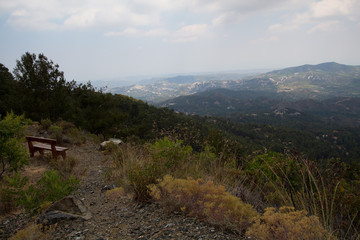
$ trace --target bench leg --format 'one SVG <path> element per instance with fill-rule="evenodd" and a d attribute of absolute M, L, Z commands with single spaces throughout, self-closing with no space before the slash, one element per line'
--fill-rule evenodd
<path fill-rule="evenodd" d="M 66 158 L 66 152 L 64 151 L 60 152 L 58 152 L 54 155 L 53 153 L 53 159 L 54 157 L 55 161 L 60 154 L 65 161 Z"/>

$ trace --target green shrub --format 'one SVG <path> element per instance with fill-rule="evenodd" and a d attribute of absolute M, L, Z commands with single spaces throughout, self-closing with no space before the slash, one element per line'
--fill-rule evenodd
<path fill-rule="evenodd" d="M 2 206 L 0 208 L 2 212 L 8 212 L 12 210 L 15 206 L 19 205 L 19 202 L 23 199 L 24 195 L 24 190 L 23 190 L 28 181 L 27 177 L 22 178 L 20 174 L 21 173 L 15 173 L 12 177 L 6 176 L 4 181 L 1 182 L 0 189 L 0 197 Z"/>
<path fill-rule="evenodd" d="M 172 141 L 166 137 L 160 140 L 159 140 L 150 146 L 150 158 L 148 161 L 144 161 L 136 163 L 130 166 L 128 170 L 128 177 L 132 188 L 135 194 L 135 198 L 139 201 L 147 201 L 150 197 L 148 186 L 157 182 L 155 181 L 168 173 L 173 173 L 178 170 L 180 164 L 184 164 L 191 154 L 192 150 L 191 146 L 182 146 L 182 141 L 178 140 Z"/>
<path fill-rule="evenodd" d="M 84 144 L 86 141 L 86 136 L 82 134 L 81 130 L 80 130 L 76 128 L 72 128 L 67 131 L 67 135 L 71 138 L 71 143 L 78 145 Z"/>
<path fill-rule="evenodd" d="M 257 218 L 254 224 L 250 227 L 246 233 L 249 237 L 261 240 L 271 240 L 275 239 L 282 240 L 295 240 L 299 239 L 308 240 L 324 240 L 337 239 L 328 232 L 323 228 L 318 218 L 314 216 L 307 216 L 307 211 L 295 211 L 293 207 L 281 207 L 277 213 L 275 208 L 267 208 L 265 212 L 261 217 Z"/>
<path fill-rule="evenodd" d="M 186 180 L 184 179 L 175 179 L 167 174 L 157 185 L 151 185 L 151 196 L 168 210 L 181 210 L 188 214 L 205 220 L 213 224 L 234 230 L 240 233 L 244 233 L 251 223 L 253 218 L 258 216 L 258 214 L 251 205 L 243 203 L 240 199 L 225 191 L 225 187 L 218 185 L 214 185 L 213 182 L 209 181 L 205 183 L 201 179 L 195 180 L 190 178 Z"/>
<path fill-rule="evenodd" d="M 24 128 L 26 124 L 26 119 L 22 116 L 17 116 L 12 113 L 8 113 L 0 122 L 0 179 L 5 171 L 10 171 L 8 172 L 16 171 L 21 168 L 24 164 L 28 164 L 29 160 L 28 154 L 26 150 L 21 143 L 21 139 L 24 134 Z"/>
<path fill-rule="evenodd" d="M 275 152 L 269 152 L 255 157 L 249 162 L 247 164 L 244 169 L 249 180 L 262 192 L 264 199 L 272 205 L 282 206 L 283 205 L 291 205 L 296 206 L 297 204 L 294 200 L 295 196 L 303 187 L 302 171 L 304 170 L 300 164 L 292 158 L 286 156 Z"/>
<path fill-rule="evenodd" d="M 62 144 L 63 142 L 63 128 L 59 126 L 55 125 L 52 125 L 49 129 L 50 133 L 52 134 L 51 137 L 56 139 L 56 140 L 58 144 Z"/>
<path fill-rule="evenodd" d="M 150 191 L 148 187 L 150 184 L 154 184 L 159 177 L 161 177 L 161 171 L 160 166 L 157 165 L 152 162 L 148 162 L 141 165 L 137 165 L 131 166 L 128 170 L 128 176 L 130 183 L 130 185 L 135 194 L 135 199 L 142 202 L 146 201 L 150 199 Z"/>
<path fill-rule="evenodd" d="M 72 191 L 76 189 L 79 182 L 79 180 L 77 180 L 72 176 L 66 179 L 63 179 L 63 178 L 58 171 L 50 170 L 51 171 L 46 171 L 36 185 L 36 188 L 40 190 L 41 192 L 41 196 L 42 202 L 47 201 L 55 201 L 64 197 L 71 193 Z"/>
<path fill-rule="evenodd" d="M 261 183 L 270 181 L 280 183 L 284 182 L 285 179 L 286 186 L 289 190 L 292 189 L 298 189 L 301 185 L 301 179 L 299 175 L 299 166 L 296 161 L 281 154 L 274 152 L 271 152 L 257 156 L 247 164 L 245 170 L 249 173 L 255 176 L 256 180 Z"/>
<path fill-rule="evenodd" d="M 151 154 L 153 161 L 164 168 L 164 170 L 171 172 L 175 171 L 179 164 L 183 164 L 191 154 L 192 150 L 191 146 L 183 146 L 183 141 L 179 140 L 173 141 L 169 140 L 166 136 L 163 139 L 159 140 L 152 145 L 151 146 L 152 153 Z"/>
<path fill-rule="evenodd" d="M 53 202 L 62 198 L 68 195 L 77 188 L 79 181 L 72 176 L 66 179 L 63 178 L 58 171 L 51 170 L 44 173 L 40 180 L 34 185 L 25 186 L 27 182 L 27 177 L 21 178 L 20 174 L 16 174 L 11 178 L 7 176 L 7 182 L 1 186 L 2 199 L 5 203 L 11 200 L 15 206 L 23 206 L 27 212 L 37 212 L 41 205 L 45 202 Z"/>
<path fill-rule="evenodd" d="M 52 124 L 51 120 L 48 118 L 44 119 L 41 119 L 40 123 L 42 128 L 45 130 L 48 130 Z"/>

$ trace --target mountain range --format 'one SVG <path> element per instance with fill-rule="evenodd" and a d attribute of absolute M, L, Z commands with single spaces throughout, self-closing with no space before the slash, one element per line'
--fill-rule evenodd
<path fill-rule="evenodd" d="M 182 96 L 162 102 L 159 106 L 171 108 L 177 111 L 192 115 L 196 114 L 200 115 L 225 117 L 232 120 L 248 123 L 283 124 L 299 127 L 305 124 L 334 124 L 360 126 L 360 66 L 349 66 L 331 62 L 317 65 L 306 65 L 274 71 L 246 79 L 231 88 L 213 89 L 186 96 Z"/>
<path fill-rule="evenodd" d="M 360 96 L 360 66 L 352 66 L 340 64 L 333 62 L 329 62 L 316 65 L 304 65 L 296 67 L 292 67 L 260 74 L 258 73 L 226 73 L 195 75 L 183 75 L 161 78 L 157 79 L 156 81 L 139 83 L 134 85 L 108 88 L 105 90 L 108 92 L 126 95 L 151 103 L 156 104 L 176 97 L 195 94 L 209 90 L 221 88 L 237 90 L 250 90 L 257 91 L 276 92 L 287 98 L 296 99 L 310 98 L 313 99 L 322 99 L 334 97 L 349 96 Z"/>

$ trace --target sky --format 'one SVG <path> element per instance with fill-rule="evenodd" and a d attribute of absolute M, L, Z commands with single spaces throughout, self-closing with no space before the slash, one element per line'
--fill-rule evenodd
<path fill-rule="evenodd" d="M 352 65 L 360 65 L 360 0 L 0 0 L 0 62 L 12 71 L 17 62 L 25 52 L 38 54 L 42 53 L 60 66 L 60 70 L 64 72 L 67 80 L 86 81 L 121 78 L 128 76 L 151 76 L 175 73 L 214 72 L 288 67 L 306 64 L 315 64 L 334 61 L 340 63 Z"/>

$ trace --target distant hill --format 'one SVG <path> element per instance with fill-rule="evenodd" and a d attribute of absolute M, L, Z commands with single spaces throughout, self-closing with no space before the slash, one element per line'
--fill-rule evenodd
<path fill-rule="evenodd" d="M 149 84 L 138 84 L 130 86 L 114 87 L 106 90 L 109 92 L 126 95 L 152 103 L 158 103 L 163 101 L 181 96 L 189 95 L 219 88 L 258 91 L 265 91 L 274 93 L 281 93 L 285 97 L 293 99 L 302 99 L 306 98 L 317 99 L 322 99 L 335 97 L 350 96 L 355 97 L 360 96 L 360 66 L 349 66 L 332 62 L 315 65 L 305 65 L 277 70 L 262 74 L 221 73 L 217 74 L 191 75 L 183 75 L 164 78 Z"/>
<path fill-rule="evenodd" d="M 123 87 L 116 87 L 107 90 L 112 93 L 127 95 L 151 103 L 156 103 L 180 96 L 193 94 L 211 89 L 224 88 L 236 88 L 242 84 L 244 76 L 245 78 L 249 74 L 233 73 L 226 73 L 220 74 L 193 75 L 189 75 L 170 77 L 162 79 L 150 84 L 139 84 Z"/>
<path fill-rule="evenodd" d="M 360 66 L 350 66 L 332 62 L 315 65 L 306 65 L 278 70 L 257 76 L 244 82 L 242 86 L 238 88 L 244 90 L 271 91 L 283 94 L 289 98 L 298 99 L 310 98 L 315 99 L 322 99 L 327 98 L 349 96 L 356 97 L 360 96 Z"/>

